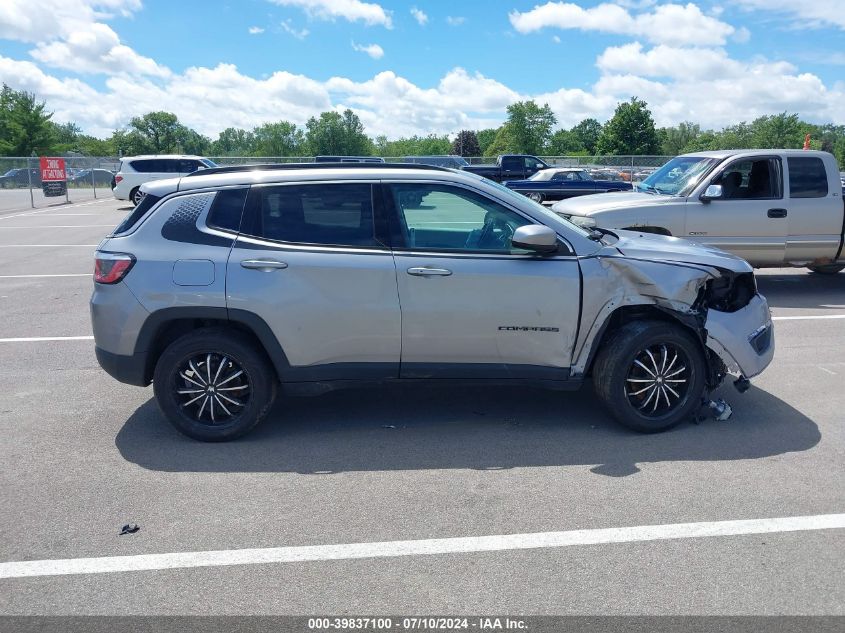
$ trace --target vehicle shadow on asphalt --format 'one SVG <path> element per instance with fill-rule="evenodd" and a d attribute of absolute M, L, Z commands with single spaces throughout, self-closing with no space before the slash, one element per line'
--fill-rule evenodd
<path fill-rule="evenodd" d="M 822 437 L 816 424 L 791 406 L 754 386 L 744 396 L 725 386 L 719 391 L 734 407 L 733 419 L 722 423 L 709 418 L 697 425 L 689 421 L 664 434 L 644 435 L 631 432 L 615 423 L 589 391 L 566 393 L 523 388 L 439 387 L 393 385 L 376 389 L 366 388 L 337 391 L 314 397 L 281 397 L 263 424 L 241 440 L 219 444 L 202 443 L 184 437 L 168 424 L 152 399 L 137 409 L 118 433 L 115 443 L 123 458 L 148 469 L 172 472 L 287 472 L 325 474 L 354 471 L 449 469 L 505 469 L 517 467 L 589 465 L 596 475 L 619 477 L 635 474 L 648 463 L 674 461 L 714 461 L 752 459 L 811 449 Z"/>
<path fill-rule="evenodd" d="M 841 312 L 845 303 L 845 272 L 831 275 L 815 274 L 808 272 L 804 274 L 769 274 L 757 276 L 757 282 L 760 293 L 764 295 L 772 308 L 786 308 L 829 309 Z"/>

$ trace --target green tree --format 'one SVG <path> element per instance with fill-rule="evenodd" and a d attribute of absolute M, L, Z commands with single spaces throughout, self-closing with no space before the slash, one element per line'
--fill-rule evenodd
<path fill-rule="evenodd" d="M 481 148 L 476 132 L 469 130 L 461 130 L 457 135 L 451 146 L 450 153 L 454 155 L 465 156 L 481 156 Z"/>
<path fill-rule="evenodd" d="M 489 128 L 476 131 L 476 134 L 479 144 L 480 153 L 477 155 L 482 156 L 490 155 L 487 152 L 487 148 L 492 144 L 498 132 L 498 128 Z"/>
<path fill-rule="evenodd" d="M 50 120 L 54 113 L 46 111 L 46 103 L 37 101 L 33 93 L 13 90 L 4 84 L 0 96 L 0 150 L 4 155 L 21 156 L 29 156 L 34 152 L 38 154 L 48 153 L 56 141 L 55 124 Z"/>
<path fill-rule="evenodd" d="M 602 126 L 600 122 L 593 118 L 588 118 L 583 120 L 572 128 L 571 131 L 576 137 L 585 150 L 590 154 L 595 154 L 596 146 L 602 131 Z"/>
<path fill-rule="evenodd" d="M 508 118 L 504 126 L 508 128 L 507 135 L 514 153 L 541 154 L 551 137 L 553 126 L 558 122 L 547 103 L 540 107 L 533 101 L 511 103 L 507 108 Z"/>
<path fill-rule="evenodd" d="M 203 155 L 207 153 L 211 146 L 211 140 L 192 129 L 180 124 L 176 131 L 176 148 L 177 152 L 186 154 Z"/>
<path fill-rule="evenodd" d="M 497 156 L 501 154 L 512 153 L 517 153 L 516 145 L 512 137 L 509 126 L 506 124 L 499 128 L 494 138 L 484 151 L 484 155 L 488 157 Z"/>
<path fill-rule="evenodd" d="M 547 147 L 547 154 L 554 156 L 560 156 L 586 154 L 586 150 L 579 138 L 574 131 L 562 129 L 556 131 L 552 136 Z"/>
<path fill-rule="evenodd" d="M 239 128 L 230 127 L 225 129 L 219 133 L 217 140 L 213 142 L 210 151 L 214 156 L 241 156 L 258 155 L 255 149 L 256 143 L 255 133 Z"/>
<path fill-rule="evenodd" d="M 303 130 L 294 124 L 286 121 L 281 121 L 273 123 L 266 123 L 254 129 L 252 133 L 254 155 L 272 157 L 276 156 L 280 157 L 297 156 L 304 154 L 305 136 Z"/>
<path fill-rule="evenodd" d="M 364 132 L 364 127 L 359 118 L 353 111 L 347 109 L 342 114 L 332 111 L 320 113 L 319 118 L 311 117 L 306 124 L 305 141 L 311 155 L 370 155 L 372 151 L 372 142 Z"/>
<path fill-rule="evenodd" d="M 143 152 L 160 154 L 173 153 L 177 152 L 177 145 L 183 129 L 175 114 L 162 111 L 148 113 L 131 119 L 129 124 L 130 132 L 135 132 L 137 136 L 133 139 L 137 145 L 139 141 Z"/>
<path fill-rule="evenodd" d="M 789 114 L 785 112 L 777 115 L 759 117 L 751 123 L 751 143 L 749 147 L 770 149 L 785 148 L 802 148 L 803 144 L 806 126 L 802 126 L 797 114 Z"/>
<path fill-rule="evenodd" d="M 682 122 L 678 126 L 662 129 L 663 134 L 661 140 L 661 150 L 663 154 L 673 156 L 683 153 L 685 147 L 694 142 L 701 133 L 700 125 L 689 122 Z"/>
<path fill-rule="evenodd" d="M 618 104 L 613 117 L 604 127 L 596 147 L 596 152 L 600 154 L 623 155 L 656 155 L 660 150 L 659 142 L 653 119 L 645 101 L 632 97 L 630 101 Z"/>

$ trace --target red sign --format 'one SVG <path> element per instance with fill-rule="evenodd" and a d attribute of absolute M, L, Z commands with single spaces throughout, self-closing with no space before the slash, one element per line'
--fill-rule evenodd
<path fill-rule="evenodd" d="M 63 158 L 40 157 L 40 162 L 41 178 L 43 182 L 48 182 L 65 181 L 66 177 L 65 162 Z"/>

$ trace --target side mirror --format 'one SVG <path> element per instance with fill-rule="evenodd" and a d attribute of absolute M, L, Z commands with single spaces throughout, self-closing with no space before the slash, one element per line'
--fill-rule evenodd
<path fill-rule="evenodd" d="M 526 225 L 517 228 L 514 232 L 511 242 L 513 247 L 533 251 L 539 253 L 546 254 L 555 253 L 558 249 L 558 240 L 556 232 L 549 227 L 542 225 Z"/>
<path fill-rule="evenodd" d="M 718 199 L 722 197 L 723 193 L 722 185 L 714 184 L 710 184 L 706 189 L 704 193 L 700 197 L 701 202 L 707 202 L 714 199 Z"/>

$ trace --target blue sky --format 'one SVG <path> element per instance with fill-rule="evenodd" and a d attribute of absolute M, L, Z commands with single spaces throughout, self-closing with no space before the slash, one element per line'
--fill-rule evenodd
<path fill-rule="evenodd" d="M 89 132 L 104 136 L 136 114 L 153 109 L 171 109 L 186 123 L 211 136 L 229 125 L 248 127 L 270 120 L 286 119 L 301 123 L 320 110 L 349 107 L 359 112 L 369 131 L 394 137 L 414 133 L 453 133 L 461 128 L 497 125 L 504 117 L 507 104 L 527 97 L 550 103 L 561 124 L 568 127 L 587 115 L 606 120 L 617 102 L 636 95 L 648 100 L 660 125 L 691 119 L 711 128 L 780 111 L 797 112 L 807 119 L 845 124 L 845 13 L 842 0 L 815 0 L 807 8 L 792 0 L 694 0 L 688 3 L 659 0 L 572 0 L 564 3 L 511 0 L 416 1 L 378 0 L 241 0 L 237 2 L 141 0 L 40 0 L 41 12 L 33 12 L 30 0 L 4 0 L 0 8 L 0 79 L 16 88 L 32 90 L 48 101 L 58 120 L 76 120 Z"/>

